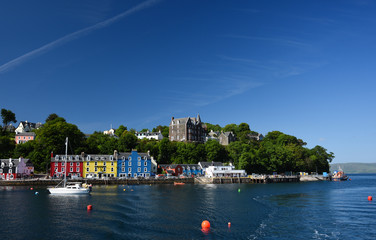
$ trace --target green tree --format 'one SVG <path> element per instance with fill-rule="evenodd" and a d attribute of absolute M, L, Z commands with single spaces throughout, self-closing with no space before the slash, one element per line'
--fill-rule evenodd
<path fill-rule="evenodd" d="M 115 130 L 115 135 L 119 137 L 120 137 L 127 131 L 127 127 L 123 125 L 120 125 L 118 129 Z"/>
<path fill-rule="evenodd" d="M 45 121 L 46 122 L 48 122 L 56 119 L 60 117 L 56 114 L 54 113 L 53 113 L 49 115 Z"/>
<path fill-rule="evenodd" d="M 169 136 L 169 126 L 165 126 L 159 125 L 155 128 L 154 127 L 152 131 L 155 132 L 161 131 L 161 134 L 164 136 L 162 137 L 168 138 Z"/>
<path fill-rule="evenodd" d="M 205 123 L 207 127 L 207 132 L 210 132 L 212 129 L 214 132 L 218 132 L 222 131 L 222 127 L 219 125 L 218 124 L 214 125 L 209 123 Z"/>
<path fill-rule="evenodd" d="M 137 138 L 134 133 L 130 132 L 125 132 L 119 139 L 118 144 L 118 148 L 120 152 L 128 152 L 133 150 L 131 149 L 135 149 L 137 145 Z"/>
<path fill-rule="evenodd" d="M 0 136 L 0 158 L 9 158 L 12 156 L 14 148 L 15 148 L 15 141 L 8 136 L 4 135 L 6 136 Z"/>
<path fill-rule="evenodd" d="M 225 149 L 218 141 L 214 140 L 210 140 L 205 143 L 205 148 L 207 156 L 207 161 L 212 162 L 210 161 L 219 162 L 226 162 L 228 159 L 228 155 Z"/>
<path fill-rule="evenodd" d="M 90 135 L 88 139 L 86 141 L 88 149 L 88 152 L 94 154 L 111 154 L 117 149 L 118 145 L 118 140 L 114 137 L 107 135 L 106 135 L 101 132 L 94 132 L 94 133 Z"/>
<path fill-rule="evenodd" d="M 5 108 L 1 109 L 1 114 L 3 125 L 3 131 L 5 131 L 7 126 L 8 126 L 8 124 L 12 122 L 16 123 L 17 121 L 14 113 L 10 110 L 4 109 Z"/>

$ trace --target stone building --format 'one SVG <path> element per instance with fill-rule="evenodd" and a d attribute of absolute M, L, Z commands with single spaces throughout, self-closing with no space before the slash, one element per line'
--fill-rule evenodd
<path fill-rule="evenodd" d="M 198 113 L 197 118 L 191 118 L 191 117 L 175 119 L 176 118 L 172 117 L 169 127 L 169 140 L 171 141 L 194 142 L 203 142 L 205 141 L 206 131 L 206 125 L 202 122 Z"/>

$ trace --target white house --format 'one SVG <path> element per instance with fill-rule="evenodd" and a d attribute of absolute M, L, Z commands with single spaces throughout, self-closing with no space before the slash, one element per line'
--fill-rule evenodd
<path fill-rule="evenodd" d="M 32 130 L 40 128 L 42 125 L 42 123 L 31 123 L 27 121 L 21 121 L 18 126 L 15 130 L 15 132 L 16 134 L 28 132 L 32 131 Z"/>
<path fill-rule="evenodd" d="M 210 178 L 211 177 L 244 177 L 247 175 L 245 170 L 235 170 L 235 167 L 230 164 L 229 166 L 222 166 L 224 165 L 218 166 L 210 166 L 205 169 L 205 176 Z"/>
<path fill-rule="evenodd" d="M 153 139 L 158 140 L 162 140 L 163 138 L 163 134 L 162 136 L 161 131 L 157 132 L 152 132 L 146 131 L 148 132 L 136 132 L 135 134 L 138 139 L 142 139 L 146 138 L 150 140 Z"/>

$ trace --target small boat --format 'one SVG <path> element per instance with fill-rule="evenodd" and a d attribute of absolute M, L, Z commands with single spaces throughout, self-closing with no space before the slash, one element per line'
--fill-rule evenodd
<path fill-rule="evenodd" d="M 185 185 L 185 183 L 183 182 L 174 182 L 174 185 Z"/>
<path fill-rule="evenodd" d="M 349 178 L 348 177 L 340 167 L 338 171 L 334 171 L 332 178 L 332 180 L 337 181 L 345 181 Z"/>
<path fill-rule="evenodd" d="M 84 184 L 84 187 L 81 182 L 73 182 L 67 183 L 66 174 L 66 167 L 65 167 L 65 171 L 64 178 L 57 186 L 53 187 L 47 188 L 50 193 L 50 194 L 57 195 L 76 195 L 89 194 L 91 191 L 91 185 Z M 68 166 L 67 165 L 67 154 L 68 142 L 68 138 L 67 136 L 65 146 L 66 144 L 65 161 L 65 166 Z M 59 186 L 62 182 L 64 184 L 63 185 L 59 187 Z"/>

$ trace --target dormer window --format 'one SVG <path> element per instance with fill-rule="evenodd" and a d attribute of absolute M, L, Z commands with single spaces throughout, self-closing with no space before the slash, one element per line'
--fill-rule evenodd
<path fill-rule="evenodd" d="M 95 160 L 99 160 L 99 157 L 95 157 Z"/>
<path fill-rule="evenodd" d="M 56 155 L 55 158 L 55 160 L 59 160 L 59 155 Z"/>
<path fill-rule="evenodd" d="M 71 156 L 69 156 L 69 160 L 73 160 L 73 157 Z"/>
<path fill-rule="evenodd" d="M 142 160 L 141 159 L 140 155 L 138 158 L 138 161 Z"/>
<path fill-rule="evenodd" d="M 113 161 L 113 156 L 112 155 L 109 157 L 110 161 Z"/>
<path fill-rule="evenodd" d="M 126 159 L 125 156 L 122 156 L 122 160 L 125 160 Z"/>
<path fill-rule="evenodd" d="M 91 156 L 89 154 L 86 159 L 88 161 L 92 160 L 91 159 Z"/>
<path fill-rule="evenodd" d="M 77 160 L 79 160 L 79 156 L 77 154 L 75 157 L 75 160 L 79 161 Z"/>

